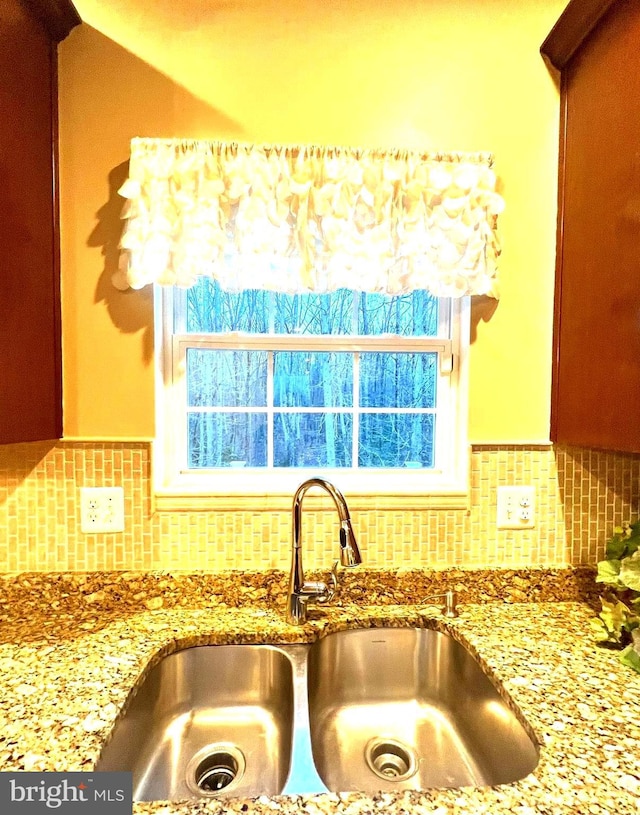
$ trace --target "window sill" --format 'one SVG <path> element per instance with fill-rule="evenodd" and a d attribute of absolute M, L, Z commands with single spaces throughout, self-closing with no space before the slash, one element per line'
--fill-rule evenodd
<path fill-rule="evenodd" d="M 218 494 L 171 491 L 157 491 L 153 497 L 154 511 L 160 512 L 193 511 L 260 512 L 291 512 L 293 493 L 261 493 L 224 495 Z M 445 510 L 464 510 L 468 512 L 470 508 L 470 496 L 468 491 L 444 490 L 440 492 L 435 491 L 428 494 L 396 494 L 389 492 L 374 494 L 347 493 L 346 497 L 351 511 L 411 511 L 432 509 Z M 328 508 L 326 496 L 311 494 L 305 499 L 309 506 L 317 509 Z"/>

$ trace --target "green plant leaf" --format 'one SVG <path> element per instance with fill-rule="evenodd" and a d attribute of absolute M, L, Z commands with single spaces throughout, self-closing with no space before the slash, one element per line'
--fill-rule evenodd
<path fill-rule="evenodd" d="M 617 638 L 611 634 L 602 618 L 600 616 L 589 619 L 590 626 L 593 630 L 596 641 L 601 642 L 618 642 Z"/>
<path fill-rule="evenodd" d="M 626 538 L 616 533 L 607 543 L 606 548 L 606 558 L 608 561 L 613 560 L 619 560 L 625 553 L 627 546 L 627 542 Z"/>
<path fill-rule="evenodd" d="M 628 524 L 625 529 L 626 543 L 625 551 L 621 557 L 626 557 L 634 554 L 640 547 L 640 521 L 637 521 L 632 524 Z"/>
<path fill-rule="evenodd" d="M 597 567 L 597 571 L 596 582 L 601 582 L 619 587 L 623 587 L 619 577 L 621 565 L 621 561 L 616 559 L 599 561 Z"/>
<path fill-rule="evenodd" d="M 640 674 L 640 629 L 636 628 L 633 632 L 633 641 L 619 654 L 619 658 L 622 663 L 632 668 Z"/>
<path fill-rule="evenodd" d="M 619 600 L 616 600 L 611 602 L 601 597 L 602 612 L 598 615 L 608 635 L 608 639 L 619 643 L 621 638 L 623 629 L 625 629 L 628 618 L 631 612 L 629 608 Z"/>
<path fill-rule="evenodd" d="M 628 645 L 619 655 L 619 661 L 632 668 L 640 674 L 640 655 L 634 650 L 632 645 Z"/>
<path fill-rule="evenodd" d="M 627 601 L 629 605 L 625 605 L 618 597 L 611 600 L 601 597 L 602 610 L 598 617 L 590 621 L 596 637 L 600 642 L 613 644 L 619 648 L 623 648 L 619 655 L 620 662 L 640 673 L 640 518 L 633 523 L 625 523 L 620 527 L 614 528 L 612 537 L 607 541 L 605 559 L 597 564 L 596 582 L 607 584 Z"/>
<path fill-rule="evenodd" d="M 625 586 L 635 591 L 640 591 L 640 551 L 636 551 L 633 555 L 624 558 L 620 563 L 618 578 Z"/>

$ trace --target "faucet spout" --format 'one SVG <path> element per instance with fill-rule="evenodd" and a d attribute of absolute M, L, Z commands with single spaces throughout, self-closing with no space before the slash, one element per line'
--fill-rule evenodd
<path fill-rule="evenodd" d="M 306 480 L 298 488 L 294 496 L 292 511 L 292 561 L 288 599 L 287 618 L 290 623 L 301 624 L 305 622 L 308 602 L 324 603 L 334 598 L 336 582 L 335 567 L 332 573 L 333 586 L 329 587 L 323 582 L 311 582 L 305 581 L 302 559 L 302 508 L 304 496 L 312 487 L 318 487 L 325 491 L 333 500 L 340 519 L 340 564 L 346 567 L 354 567 L 361 563 L 362 559 L 352 525 L 347 503 L 341 491 L 326 479 L 317 477 Z"/>

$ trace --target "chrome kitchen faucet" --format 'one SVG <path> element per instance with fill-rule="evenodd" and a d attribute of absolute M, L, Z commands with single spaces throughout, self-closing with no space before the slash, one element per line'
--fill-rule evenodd
<path fill-rule="evenodd" d="M 306 620 L 308 602 L 324 603 L 329 601 L 334 597 L 337 586 L 337 567 L 339 562 L 346 567 L 355 567 L 363 561 L 354 535 L 347 503 L 342 493 L 330 482 L 321 478 L 311 478 L 301 484 L 294 495 L 292 511 L 292 560 L 287 607 L 287 622 L 294 624 L 303 624 Z M 302 503 L 307 491 L 313 487 L 319 487 L 331 496 L 338 512 L 340 520 L 340 560 L 334 563 L 331 573 L 331 587 L 321 581 L 305 581 L 302 560 Z"/>

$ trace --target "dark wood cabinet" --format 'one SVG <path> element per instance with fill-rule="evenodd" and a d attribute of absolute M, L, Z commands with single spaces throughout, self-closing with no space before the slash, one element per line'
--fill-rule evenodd
<path fill-rule="evenodd" d="M 53 439 L 62 436 L 62 409 L 57 169 L 57 44 L 80 20 L 72 4 L 66 0 L 1 0 L 0 5 L 0 443 Z"/>
<path fill-rule="evenodd" d="M 640 453 L 640 3 L 636 0 L 572 0 L 542 47 L 542 53 L 560 72 L 561 100 L 560 157 L 551 434 L 553 442 Z"/>

